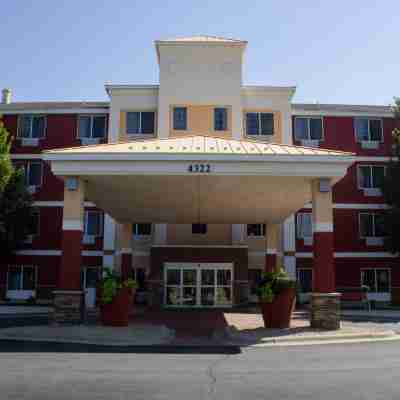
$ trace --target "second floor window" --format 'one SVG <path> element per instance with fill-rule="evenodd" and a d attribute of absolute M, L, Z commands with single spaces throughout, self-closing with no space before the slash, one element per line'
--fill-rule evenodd
<path fill-rule="evenodd" d="M 103 228 L 102 230 L 103 226 L 102 222 L 103 220 L 101 211 L 97 211 L 93 210 L 95 211 L 86 211 L 85 216 L 85 232 L 84 230 L 85 235 L 90 236 L 102 236 Z"/>
<path fill-rule="evenodd" d="M 40 186 L 42 185 L 43 175 L 42 162 L 40 161 L 29 161 L 22 165 L 21 165 L 24 171 L 25 179 L 25 185 L 29 187 L 35 187 Z"/>
<path fill-rule="evenodd" d="M 313 237 L 312 222 L 312 214 L 310 213 L 301 213 L 297 214 L 297 237 L 300 239 L 306 239 L 311 238 Z"/>
<path fill-rule="evenodd" d="M 382 119 L 360 118 L 355 118 L 354 121 L 356 138 L 359 143 L 364 141 L 371 142 L 379 142 L 383 141 L 382 124 Z"/>
<path fill-rule="evenodd" d="M 370 238 L 374 237 L 381 238 L 385 236 L 384 221 L 384 215 L 375 213 L 360 213 L 359 217 L 360 233 L 360 238 Z"/>
<path fill-rule="evenodd" d="M 173 129 L 176 130 L 187 130 L 187 108 L 185 107 L 174 107 L 173 110 Z"/>
<path fill-rule="evenodd" d="M 386 269 L 380 269 L 369 268 L 365 269 L 361 269 L 361 284 L 367 286 L 368 286 L 370 292 L 377 293 L 386 293 L 390 292 L 390 270 Z"/>
<path fill-rule="evenodd" d="M 217 131 L 223 131 L 227 130 L 227 109 L 225 108 L 215 108 L 214 111 L 214 130 Z"/>
<path fill-rule="evenodd" d="M 384 184 L 385 174 L 385 166 L 359 165 L 358 168 L 358 185 L 360 189 L 382 189 Z"/>
<path fill-rule="evenodd" d="M 155 112 L 151 111 L 143 111 L 139 112 L 126 112 L 126 131 L 128 135 L 151 134 L 155 134 Z"/>
<path fill-rule="evenodd" d="M 40 216 L 39 211 L 34 211 L 31 216 L 28 226 L 28 235 L 31 236 L 39 236 L 40 234 Z"/>
<path fill-rule="evenodd" d="M 295 135 L 295 139 L 299 141 L 306 140 L 319 141 L 323 141 L 323 124 L 322 117 L 295 117 L 295 125 L 294 129 Z"/>
<path fill-rule="evenodd" d="M 21 115 L 19 121 L 18 137 L 25 139 L 35 139 L 44 138 L 45 136 L 46 121 L 45 116 L 41 115 Z"/>
<path fill-rule="evenodd" d="M 192 234 L 206 234 L 207 232 L 207 224 L 192 224 Z"/>
<path fill-rule="evenodd" d="M 136 223 L 138 224 L 133 224 L 133 235 L 136 236 L 150 236 L 152 233 L 152 224 L 150 223 Z"/>
<path fill-rule="evenodd" d="M 274 135 L 274 113 L 264 113 L 250 112 L 246 114 L 246 134 L 249 135 L 255 136 Z"/>
<path fill-rule="evenodd" d="M 104 138 L 106 134 L 106 116 L 88 115 L 82 115 L 78 117 L 78 137 L 82 139 L 84 138 L 87 139 Z"/>
<path fill-rule="evenodd" d="M 265 224 L 248 224 L 247 227 L 247 236 L 250 237 L 264 237 L 266 228 Z"/>

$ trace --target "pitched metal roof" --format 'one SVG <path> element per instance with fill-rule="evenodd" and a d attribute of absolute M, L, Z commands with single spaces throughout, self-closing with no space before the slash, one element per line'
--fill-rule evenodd
<path fill-rule="evenodd" d="M 269 143 L 253 140 L 249 140 L 225 139 L 225 138 L 196 135 L 177 138 L 158 139 L 158 138 L 125 142 L 120 142 L 113 144 L 104 144 L 85 146 L 45 151 L 48 154 L 58 154 L 68 155 L 113 154 L 117 155 L 128 154 L 132 155 L 137 154 L 162 154 L 211 155 L 268 156 L 280 155 L 289 156 L 351 156 L 352 153 L 331 150 L 318 148 L 311 148 L 292 145 Z"/>

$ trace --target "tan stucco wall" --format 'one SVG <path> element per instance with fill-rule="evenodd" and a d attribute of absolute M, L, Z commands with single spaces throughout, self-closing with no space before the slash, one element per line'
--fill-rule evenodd
<path fill-rule="evenodd" d="M 232 107 L 228 106 L 202 105 L 194 105 L 176 104 L 170 106 L 170 136 L 173 137 L 185 136 L 198 134 L 210 136 L 217 136 L 227 138 L 232 138 Z M 187 107 L 187 130 L 173 130 L 173 107 Z M 223 107 L 227 108 L 227 130 L 223 131 L 214 131 L 214 109 L 219 107 Z"/>
<path fill-rule="evenodd" d="M 147 134 L 143 135 L 139 135 L 137 136 L 142 136 L 144 138 L 148 137 L 157 136 L 157 114 L 156 109 L 150 108 L 152 109 L 136 109 L 120 111 L 120 116 L 119 121 L 120 119 L 119 132 L 119 141 L 126 141 L 130 139 L 127 134 L 126 129 L 126 113 L 129 112 L 155 112 L 155 122 L 154 135 Z"/>
<path fill-rule="evenodd" d="M 311 184 L 312 190 L 313 214 L 313 218 L 314 222 L 319 223 L 333 223 L 333 217 L 332 194 L 332 189 L 328 192 L 319 192 L 319 180 L 313 180 Z"/>
<path fill-rule="evenodd" d="M 68 190 L 64 185 L 64 201 L 63 216 L 63 220 L 78 220 L 83 222 L 84 216 L 84 203 L 85 189 L 85 185 L 84 180 L 78 179 L 78 190 Z"/>
<path fill-rule="evenodd" d="M 243 125 L 243 134 L 245 137 L 257 140 L 267 140 L 274 143 L 283 143 L 282 128 L 282 115 L 280 111 L 270 109 L 266 108 L 247 108 L 243 110 L 243 119 L 242 117 Z M 246 113 L 250 113 L 248 112 L 255 113 L 272 113 L 274 116 L 274 135 L 264 137 L 264 136 L 259 137 L 254 135 L 246 136 Z"/>
<path fill-rule="evenodd" d="M 206 234 L 192 234 L 192 224 L 168 224 L 167 231 L 167 244 L 180 245 L 200 245 L 204 244 L 211 245 L 231 245 L 232 239 L 231 225 L 223 224 L 208 224 Z"/>

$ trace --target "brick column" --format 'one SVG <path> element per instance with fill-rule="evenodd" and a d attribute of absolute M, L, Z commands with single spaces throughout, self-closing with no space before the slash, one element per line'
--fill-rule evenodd
<path fill-rule="evenodd" d="M 126 223 L 121 226 L 121 276 L 125 279 L 132 277 L 132 224 Z"/>
<path fill-rule="evenodd" d="M 276 270 L 277 266 L 277 258 L 279 243 L 280 224 L 266 224 L 266 246 L 265 267 L 265 271 L 270 272 Z"/>
<path fill-rule="evenodd" d="M 327 179 L 318 179 L 311 182 L 312 194 L 313 218 L 313 243 L 314 247 L 313 284 L 313 292 L 311 302 L 311 327 L 329 329 L 340 329 L 340 294 L 335 293 L 335 287 L 334 247 L 333 240 L 333 215 L 331 181 Z"/>
<path fill-rule="evenodd" d="M 85 190 L 84 183 L 80 178 L 65 177 L 62 242 L 62 254 L 61 263 L 58 276 L 57 288 L 54 292 L 55 321 L 61 323 L 79 323 L 82 319 L 83 303 L 82 299 L 81 278 L 82 250 L 82 243 L 84 212 L 84 196 Z"/>

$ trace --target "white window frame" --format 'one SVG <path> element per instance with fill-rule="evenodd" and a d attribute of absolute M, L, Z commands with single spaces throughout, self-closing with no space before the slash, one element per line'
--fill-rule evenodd
<path fill-rule="evenodd" d="M 383 119 L 378 117 L 354 117 L 353 123 L 354 129 L 354 134 L 356 143 L 361 143 L 366 141 L 368 142 L 379 143 L 383 143 L 384 141 L 383 123 Z M 368 120 L 368 139 L 366 140 L 360 140 L 357 136 L 357 127 L 356 120 L 359 119 L 364 119 Z M 381 140 L 377 141 L 375 140 L 371 140 L 370 121 L 381 121 Z"/>
<path fill-rule="evenodd" d="M 313 220 L 312 213 L 303 212 L 299 212 L 296 216 L 296 238 L 304 241 L 304 245 L 312 245 L 313 241 Z M 310 222 L 311 230 L 311 236 L 305 236 L 299 233 L 303 230 L 299 228 L 302 224 L 302 219 L 305 214 L 311 218 L 311 224 Z"/>
<path fill-rule="evenodd" d="M 245 114 L 244 122 L 245 126 L 245 132 L 246 136 L 250 138 L 253 137 L 260 137 L 267 138 L 272 137 L 274 136 L 276 131 L 275 120 L 275 113 L 271 111 L 246 111 Z M 261 118 L 261 114 L 270 114 L 272 115 L 274 127 L 272 135 L 268 134 L 262 134 Z M 258 124 L 258 133 L 256 134 L 250 134 L 248 133 L 247 120 L 247 114 L 257 114 Z"/>
<path fill-rule="evenodd" d="M 228 128 L 229 124 L 229 115 L 228 108 L 223 106 L 218 106 L 220 107 L 214 107 L 213 118 L 214 131 L 217 132 L 225 132 L 229 130 Z M 215 125 L 216 119 L 216 110 L 223 110 L 221 109 L 225 110 L 226 116 L 226 121 L 224 129 L 216 129 L 216 123 Z"/>
<path fill-rule="evenodd" d="M 188 107 L 185 105 L 175 105 L 173 106 L 172 107 L 172 113 L 171 120 L 172 130 L 180 131 L 183 132 L 188 131 L 190 130 L 189 125 L 189 116 Z M 175 113 L 175 109 L 180 109 L 178 108 L 186 109 L 186 125 L 185 129 L 179 129 L 181 128 L 176 129 L 175 126 L 175 121 L 174 117 Z"/>
<path fill-rule="evenodd" d="M 373 186 L 369 187 L 370 188 L 361 186 L 361 168 L 364 167 L 368 167 L 370 171 L 370 176 L 371 186 L 373 183 L 373 168 L 376 167 L 383 168 L 384 170 L 384 177 L 386 177 L 387 170 L 387 166 L 382 165 L 366 164 L 358 164 L 357 167 L 357 186 L 359 190 L 363 190 L 365 195 L 372 196 L 372 195 L 381 196 L 382 194 L 382 189 L 378 187 Z M 369 193 L 369 191 L 372 191 L 373 193 Z"/>
<path fill-rule="evenodd" d="M 132 233 L 134 238 L 137 239 L 142 238 L 147 239 L 152 237 L 154 230 L 154 225 L 151 223 L 134 223 L 132 227 Z M 138 231 L 138 225 L 150 225 L 151 231 L 150 229 L 150 234 L 140 234 Z"/>
<path fill-rule="evenodd" d="M 246 237 L 249 238 L 265 238 L 266 234 L 266 229 L 267 229 L 265 224 L 246 224 Z M 248 226 L 251 225 L 260 225 L 261 227 L 261 235 L 249 235 L 248 232 Z"/>
<path fill-rule="evenodd" d="M 322 116 L 304 116 L 298 115 L 300 116 L 295 116 L 293 131 L 294 129 L 294 137 L 296 141 L 305 142 L 305 141 L 312 142 L 323 142 L 325 139 L 325 133 L 324 128 L 325 130 L 324 121 L 324 117 Z M 296 119 L 300 119 L 299 118 L 303 119 L 307 119 L 308 135 L 307 139 L 298 138 L 296 134 Z M 311 131 L 311 122 L 310 124 L 311 119 L 320 119 L 321 121 L 322 132 L 321 139 L 311 139 L 310 135 Z"/>
<path fill-rule="evenodd" d="M 103 214 L 101 211 L 97 210 L 85 210 L 84 230 L 84 236 L 89 237 L 102 237 L 104 228 L 103 227 Z M 94 213 L 99 215 L 99 227 L 100 232 L 96 234 L 91 234 L 89 235 L 87 231 L 88 227 L 88 219 L 89 213 Z"/>
<path fill-rule="evenodd" d="M 157 115 L 155 110 L 127 110 L 129 111 L 125 111 L 125 125 L 126 135 L 129 137 L 141 136 L 142 137 L 148 137 L 155 136 L 156 132 Z M 154 114 L 154 128 L 152 133 L 142 133 L 142 113 L 150 113 L 150 112 Z M 128 133 L 128 113 L 139 113 L 139 132 L 137 133 Z"/>
<path fill-rule="evenodd" d="M 391 275 L 391 269 L 389 268 L 377 268 L 371 267 L 373 268 L 361 268 L 360 271 L 360 281 L 361 287 L 364 283 L 363 282 L 363 272 L 366 271 L 374 271 L 374 280 L 375 288 L 378 289 L 377 272 L 378 271 L 387 271 L 388 273 L 388 292 L 382 292 L 378 291 L 374 292 L 372 291 L 367 293 L 367 296 L 368 300 L 383 301 L 390 301 L 391 297 L 391 290 L 392 286 Z"/>
<path fill-rule="evenodd" d="M 18 118 L 17 127 L 17 138 L 21 140 L 27 139 L 38 140 L 43 139 L 46 137 L 47 129 L 47 116 L 44 114 L 20 114 Z M 43 117 L 44 119 L 44 124 L 43 135 L 36 138 L 35 139 L 32 135 L 33 131 L 33 119 L 39 117 Z M 25 117 L 31 117 L 31 121 L 30 126 L 29 135 L 30 136 L 26 137 L 21 136 L 21 127 L 22 121 L 20 120 Z"/>
<path fill-rule="evenodd" d="M 77 118 L 77 138 L 82 141 L 89 140 L 89 141 L 98 142 L 106 138 L 107 134 L 107 122 L 108 124 L 107 118 L 108 118 L 107 114 L 79 114 Z M 105 119 L 104 133 L 102 137 L 93 137 L 93 133 L 94 119 L 96 117 L 104 117 Z M 88 137 L 82 137 L 80 134 L 79 125 L 80 127 L 79 120 L 82 117 L 90 117 L 90 136 Z"/>
<path fill-rule="evenodd" d="M 6 297 L 11 299 L 18 300 L 26 300 L 32 297 L 36 297 L 37 286 L 38 282 L 38 267 L 34 265 L 8 265 L 7 273 L 6 292 Z M 17 268 L 21 268 L 21 284 L 22 288 L 11 290 L 9 290 L 9 280 L 10 268 Z M 32 290 L 27 290 L 23 289 L 23 281 L 24 283 L 23 274 L 25 268 L 33 268 L 35 276 L 34 289 Z"/>
<path fill-rule="evenodd" d="M 384 238 L 384 236 L 376 236 L 375 220 L 376 216 L 380 216 L 382 215 L 377 213 L 371 212 L 360 212 L 358 217 L 359 229 L 359 235 L 360 239 L 376 238 Z M 372 225 L 373 236 L 362 236 L 361 227 L 361 216 L 363 215 L 371 215 L 373 216 L 372 221 L 373 227 Z"/>

